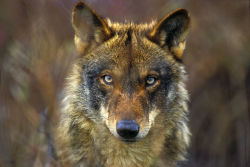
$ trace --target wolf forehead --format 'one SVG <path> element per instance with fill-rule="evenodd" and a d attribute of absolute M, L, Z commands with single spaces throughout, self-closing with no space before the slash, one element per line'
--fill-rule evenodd
<path fill-rule="evenodd" d="M 104 19 L 106 20 L 108 25 L 114 32 L 123 33 L 135 32 L 139 34 L 144 35 L 151 30 L 152 30 L 156 23 L 156 22 L 157 21 L 153 20 L 149 23 L 138 23 L 138 24 L 133 22 L 125 21 L 125 23 L 117 22 L 113 22 L 108 18 Z"/>
<path fill-rule="evenodd" d="M 108 24 L 113 34 L 112 38 L 102 43 L 97 47 L 95 47 L 86 54 L 85 52 L 82 57 L 85 63 L 90 63 L 88 67 L 94 67 L 98 65 L 101 70 L 104 66 L 112 69 L 116 67 L 127 67 L 131 68 L 135 66 L 149 69 L 158 69 L 173 65 L 176 61 L 171 53 L 167 49 L 163 49 L 153 42 L 148 39 L 147 35 L 152 29 L 155 23 L 147 24 L 139 24 L 129 23 L 125 24 L 119 23 L 113 23 L 108 20 Z"/>
<path fill-rule="evenodd" d="M 148 36 L 149 32 L 154 28 L 155 22 L 153 22 L 149 24 L 136 24 L 132 22 L 130 23 L 113 23 L 108 19 L 107 18 L 107 22 L 110 29 L 112 33 L 112 36 L 109 40 L 101 42 L 99 46 L 94 48 L 95 53 L 91 53 L 93 54 L 89 56 L 95 56 L 93 55 L 101 51 L 103 54 L 108 54 L 109 56 L 115 56 L 115 58 L 119 57 L 122 53 L 126 54 L 124 53 L 130 54 L 126 56 L 134 56 L 132 57 L 140 56 L 142 59 L 143 57 L 141 56 L 145 55 L 144 59 L 141 60 L 145 61 L 147 57 L 151 59 L 152 54 L 160 56 L 165 56 L 166 54 L 172 54 L 166 50 L 161 48 L 155 43 L 150 40 Z M 100 29 L 96 29 L 94 34 L 95 38 L 97 38 L 102 35 L 100 35 L 101 30 Z M 122 55 L 124 59 L 126 55 Z M 118 53 L 116 54 L 114 55 L 114 53 Z"/>

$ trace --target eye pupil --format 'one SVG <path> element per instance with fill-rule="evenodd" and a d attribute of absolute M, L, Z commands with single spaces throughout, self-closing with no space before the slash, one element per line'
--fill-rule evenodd
<path fill-rule="evenodd" d="M 105 84 L 110 84 L 112 81 L 112 77 L 109 75 L 105 75 L 104 77 L 103 75 L 103 80 Z"/>

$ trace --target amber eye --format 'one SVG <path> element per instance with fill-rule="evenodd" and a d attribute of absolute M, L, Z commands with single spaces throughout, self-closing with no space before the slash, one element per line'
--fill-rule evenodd
<path fill-rule="evenodd" d="M 156 77 L 150 76 L 149 75 L 146 79 L 146 84 L 147 86 L 151 86 L 155 85 L 156 81 L 157 81 Z"/>
<path fill-rule="evenodd" d="M 104 75 L 102 78 L 103 82 L 108 85 L 110 85 L 112 82 L 113 81 L 111 76 L 109 75 Z"/>

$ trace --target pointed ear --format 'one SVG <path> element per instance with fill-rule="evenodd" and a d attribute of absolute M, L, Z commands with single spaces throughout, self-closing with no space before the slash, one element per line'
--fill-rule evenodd
<path fill-rule="evenodd" d="M 94 10 L 93 10 L 83 2 L 78 2 L 74 8 L 72 14 L 72 23 L 75 33 L 75 42 L 77 49 L 80 53 L 82 53 L 90 43 L 98 43 L 96 44 L 103 42 L 108 39 L 111 38 L 112 33 L 108 26 L 107 22 L 102 18 L 96 14 Z"/>
<path fill-rule="evenodd" d="M 180 60 L 182 59 L 182 55 L 185 48 L 185 44 L 186 38 L 190 25 L 190 20 L 188 12 L 184 9 L 178 9 L 170 14 L 159 22 L 155 26 L 148 36 L 150 40 L 151 40 L 156 43 L 162 47 L 167 46 L 170 51 L 174 55 L 176 59 Z"/>

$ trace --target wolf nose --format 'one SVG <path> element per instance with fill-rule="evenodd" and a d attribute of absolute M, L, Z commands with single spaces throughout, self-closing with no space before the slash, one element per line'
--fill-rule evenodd
<path fill-rule="evenodd" d="M 116 125 L 116 129 L 118 134 L 125 139 L 132 139 L 137 136 L 137 135 L 139 132 L 139 125 L 135 122 L 137 121 L 131 120 L 120 120 Z"/>

